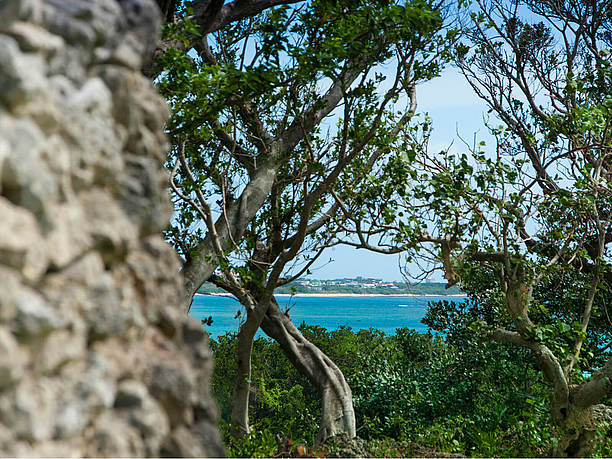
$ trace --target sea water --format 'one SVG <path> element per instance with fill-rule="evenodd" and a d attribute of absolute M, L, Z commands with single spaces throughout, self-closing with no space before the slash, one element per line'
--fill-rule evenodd
<path fill-rule="evenodd" d="M 394 335 L 397 328 L 410 328 L 422 333 L 427 332 L 427 327 L 420 321 L 425 315 L 428 302 L 444 300 L 458 302 L 464 301 L 462 297 L 431 296 L 362 296 L 342 297 L 320 296 L 277 296 L 276 298 L 282 311 L 287 313 L 297 327 L 303 322 L 309 325 L 316 325 L 332 330 L 345 326 L 356 330 L 373 328 L 381 331 L 388 335 Z M 221 296 L 210 296 L 196 295 L 189 313 L 193 318 L 205 320 L 212 317 L 212 324 L 206 326 L 206 330 L 214 337 L 230 332 L 236 333 L 244 316 L 244 309 L 234 298 Z"/>

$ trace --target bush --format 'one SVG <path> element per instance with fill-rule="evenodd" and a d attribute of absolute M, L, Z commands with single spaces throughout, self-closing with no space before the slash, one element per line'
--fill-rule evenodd
<path fill-rule="evenodd" d="M 400 328 L 394 336 L 387 336 L 376 330 L 363 330 L 356 332 L 344 327 L 331 332 L 316 326 L 301 325 L 301 332 L 324 352 L 340 367 L 352 389 L 359 436 L 379 445 L 389 439 L 393 442 L 407 442 L 438 451 L 459 452 L 479 456 L 530 456 L 546 454 L 552 441 L 545 387 L 524 351 L 495 343 L 463 342 L 462 347 L 447 344 L 441 337 Z M 295 443 L 313 444 L 318 425 L 319 399 L 317 392 L 288 362 L 277 343 L 261 338 L 254 341 L 252 387 L 250 414 L 255 434 L 239 442 L 228 438 L 228 447 L 232 456 L 274 455 L 276 446 L 274 438 L 289 435 Z M 220 406 L 225 430 L 230 417 L 232 388 L 235 375 L 234 361 L 235 335 L 229 334 L 210 341 L 216 361 L 212 388 Z"/>

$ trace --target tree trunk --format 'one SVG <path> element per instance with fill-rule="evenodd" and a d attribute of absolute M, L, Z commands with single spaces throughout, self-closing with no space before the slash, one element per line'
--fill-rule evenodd
<path fill-rule="evenodd" d="M 164 22 L 173 22 L 174 17 L 177 5 L 177 0 L 156 0 L 158 6 L 160 10 Z"/>
<path fill-rule="evenodd" d="M 594 446 L 595 434 L 595 425 L 593 420 L 592 407 L 585 409 L 580 409 L 570 405 L 566 418 L 560 424 L 559 444 L 553 450 L 552 455 L 555 457 L 587 457 L 591 455 Z"/>
<path fill-rule="evenodd" d="M 248 411 L 249 407 L 251 376 L 251 361 L 253 342 L 256 333 L 260 326 L 267 308 L 261 304 L 257 304 L 254 310 L 247 310 L 247 317 L 245 322 L 241 327 L 237 337 L 236 361 L 237 365 L 237 374 L 233 391 L 230 433 L 236 438 L 240 438 L 246 434 L 250 433 L 250 429 Z"/>
<path fill-rule="evenodd" d="M 272 299 L 267 312 L 262 322 L 261 327 L 265 333 L 279 343 L 283 351 L 292 363 L 318 390 L 321 396 L 321 421 L 316 440 L 318 445 L 330 437 L 344 432 L 351 438 L 356 436 L 355 418 L 353 406 L 352 393 L 340 369 L 319 349 L 307 340 L 303 336 L 286 315 L 281 312 L 276 300 Z"/>
<path fill-rule="evenodd" d="M 536 327 L 527 315 L 532 298 L 533 283 L 525 285 L 523 273 L 518 269 L 510 276 L 505 278 L 506 307 L 516 326 L 517 331 L 498 329 L 491 333 L 490 337 L 498 341 L 517 344 L 530 349 L 546 379 L 554 384 L 550 405 L 552 417 L 558 428 L 558 443 L 550 453 L 555 457 L 582 457 L 590 455 L 595 445 L 596 430 L 593 406 L 604 398 L 612 395 L 612 357 L 610 357 L 602 369 L 594 373 L 590 379 L 578 385 L 571 385 L 573 366 L 578 358 L 584 338 L 580 338 L 575 344 L 564 366 L 546 345 L 533 337 Z M 582 332 L 586 332 L 599 278 L 595 277 L 590 290 L 581 322 Z"/>
<path fill-rule="evenodd" d="M 251 372 L 251 360 L 253 339 L 258 327 L 253 327 L 253 318 L 247 313 L 247 320 L 241 327 L 237 337 L 236 359 L 237 369 L 237 373 L 233 391 L 230 433 L 236 438 L 240 438 L 244 435 L 250 433 L 250 429 L 248 411 L 250 392 Z"/>

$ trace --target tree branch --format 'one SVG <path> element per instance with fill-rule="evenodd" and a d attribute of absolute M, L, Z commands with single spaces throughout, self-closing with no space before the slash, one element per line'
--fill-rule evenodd
<path fill-rule="evenodd" d="M 301 0 L 236 0 L 224 5 L 222 0 L 213 1 L 209 0 L 200 0 L 192 3 L 194 10 L 194 14 L 191 19 L 198 25 L 198 29 L 202 35 L 214 32 L 221 29 L 232 22 L 252 17 L 265 10 L 275 6 L 283 5 L 287 5 L 299 2 Z"/>

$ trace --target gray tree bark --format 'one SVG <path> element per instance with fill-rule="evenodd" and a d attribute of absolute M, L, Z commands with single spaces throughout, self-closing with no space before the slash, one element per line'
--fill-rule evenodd
<path fill-rule="evenodd" d="M 593 406 L 605 397 L 612 395 L 612 358 L 610 358 L 601 370 L 594 374 L 591 379 L 571 389 L 568 399 L 567 407 L 560 406 L 559 409 L 564 416 L 560 424 L 562 429 L 562 438 L 552 455 L 561 457 L 584 457 L 591 454 L 594 444 L 596 429 L 593 413 Z M 555 406 L 552 411 L 555 412 Z"/>
<path fill-rule="evenodd" d="M 251 432 L 248 413 L 250 396 L 251 374 L 251 360 L 253 343 L 254 337 L 261 324 L 267 308 L 261 308 L 262 304 L 257 304 L 255 308 L 251 310 L 247 310 L 247 318 L 241 327 L 237 337 L 237 347 L 236 351 L 237 373 L 233 391 L 231 421 L 230 432 L 234 437 L 239 438 Z"/>
<path fill-rule="evenodd" d="M 281 161 L 268 161 L 259 165 L 257 171 L 236 202 L 228 206 L 224 214 L 216 221 L 215 226 L 220 245 L 226 250 L 232 251 L 233 241 L 239 241 L 248 225 L 257 213 L 265 201 L 274 183 L 277 172 L 281 165 Z M 197 247 L 195 256 L 183 264 L 182 270 L 184 281 L 184 292 L 183 302 L 185 306 L 189 306 L 199 287 L 211 277 L 219 263 L 219 255 L 214 248 L 213 236 L 209 231 L 205 238 Z"/>
<path fill-rule="evenodd" d="M 316 440 L 318 444 L 335 435 L 345 433 L 351 438 L 356 437 L 356 428 L 352 392 L 341 371 L 322 351 L 304 337 L 287 316 L 281 312 L 277 302 L 273 298 L 261 325 L 262 330 L 269 336 L 279 343 L 283 351 L 292 363 L 318 390 L 321 395 L 321 421 Z"/>
<path fill-rule="evenodd" d="M 514 343 L 529 348 L 533 354 L 546 379 L 553 384 L 553 390 L 550 407 L 553 418 L 559 428 L 559 442 L 552 451 L 553 457 L 581 457 L 588 456 L 594 447 L 595 433 L 595 424 L 593 418 L 593 405 L 603 398 L 612 394 L 612 357 L 608 360 L 604 367 L 589 380 L 579 385 L 570 385 L 571 369 L 565 371 L 561 363 L 546 345 L 530 338 L 525 338 L 535 326 L 529 318 L 527 313 L 531 298 L 531 288 L 526 288 L 521 279 L 509 279 L 506 295 L 506 305 L 515 322 L 518 332 L 498 329 L 492 333 L 491 338 L 498 341 Z"/>

